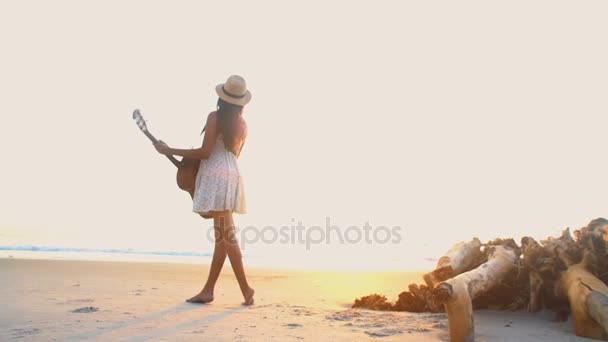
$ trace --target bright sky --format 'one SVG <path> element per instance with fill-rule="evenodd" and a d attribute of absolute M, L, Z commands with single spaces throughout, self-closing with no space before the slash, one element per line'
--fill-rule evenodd
<path fill-rule="evenodd" d="M 132 109 L 140 108 L 152 132 L 172 146 L 185 148 L 200 145 L 199 133 L 207 115 L 216 105 L 215 86 L 233 73 L 246 77 L 254 99 L 245 111 L 250 134 L 239 163 L 245 178 L 249 214 L 235 216 L 237 226 L 278 227 L 300 221 L 306 226 L 325 225 L 326 216 L 343 230 L 352 225 L 399 226 L 403 228 L 400 244 L 319 245 L 306 252 L 305 246 L 257 243 L 248 247 L 245 253 L 288 266 L 293 264 L 353 266 L 437 256 L 453 243 L 476 236 L 485 239 L 531 235 L 541 239 L 568 226 L 578 228 L 597 216 L 607 216 L 606 140 L 608 77 L 608 4 L 604 1 L 414 2 L 394 1 L 244 1 L 240 2 L 132 1 L 9 1 L 0 3 L 0 143 L 4 159 L 0 182 L 0 244 L 21 244 L 209 252 L 212 245 L 203 237 L 210 224 L 191 213 L 191 199 L 174 184 L 175 168 L 154 150 L 131 120 Z"/>

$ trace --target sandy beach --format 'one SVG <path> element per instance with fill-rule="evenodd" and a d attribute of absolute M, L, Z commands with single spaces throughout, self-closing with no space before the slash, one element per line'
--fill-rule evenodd
<path fill-rule="evenodd" d="M 0 264 L 1 281 L 0 304 L 3 309 L 0 315 L 0 340 L 43 341 L 133 341 L 190 340 L 229 341 L 370 340 L 447 341 L 447 319 L 444 314 L 385 312 L 351 309 L 350 305 L 355 297 L 375 292 L 386 294 L 388 298 L 395 298 L 408 283 L 419 280 L 420 273 L 395 272 L 385 273 L 346 273 L 284 270 L 259 268 L 248 270 L 250 281 L 256 290 L 256 304 L 250 307 L 241 306 L 242 298 L 228 264 L 218 282 L 214 302 L 206 305 L 189 304 L 183 301 L 198 291 L 206 276 L 207 266 L 187 264 L 1 259 Z M 572 334 L 571 322 L 554 323 L 550 312 L 535 314 L 481 310 L 475 314 L 477 340 L 483 341 L 587 341 Z"/>
<path fill-rule="evenodd" d="M 608 208 L 607 204 L 608 44 L 608 1 L 114 1 L 0 1 L 0 149 L 3 159 L 0 188 L 0 341 L 347 341 L 562 342 L 595 341 L 578 335 L 608 340 Z"/>

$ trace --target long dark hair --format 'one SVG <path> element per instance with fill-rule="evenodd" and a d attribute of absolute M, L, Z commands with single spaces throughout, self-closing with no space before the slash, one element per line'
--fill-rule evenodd
<path fill-rule="evenodd" d="M 217 104 L 217 130 L 218 134 L 222 134 L 225 148 L 232 151 L 236 140 L 237 120 L 242 113 L 244 107 L 229 103 L 219 98 Z"/>

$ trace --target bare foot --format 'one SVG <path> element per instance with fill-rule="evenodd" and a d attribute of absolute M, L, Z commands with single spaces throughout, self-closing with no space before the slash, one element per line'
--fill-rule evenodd
<path fill-rule="evenodd" d="M 213 293 L 212 293 L 201 291 L 200 293 L 195 296 L 191 298 L 186 300 L 186 302 L 193 303 L 209 303 L 213 301 L 214 299 Z"/>
<path fill-rule="evenodd" d="M 254 304 L 254 294 L 255 292 L 253 288 L 249 288 L 245 295 L 245 301 L 243 304 L 243 305 L 248 306 L 250 306 Z"/>

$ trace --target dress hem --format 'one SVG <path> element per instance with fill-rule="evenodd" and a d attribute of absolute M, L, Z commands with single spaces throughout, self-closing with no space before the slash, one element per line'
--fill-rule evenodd
<path fill-rule="evenodd" d="M 204 215 L 209 215 L 214 212 L 230 211 L 232 213 L 241 214 L 245 214 L 246 212 L 246 210 L 239 210 L 221 209 L 212 209 L 214 210 L 200 211 L 192 210 L 192 212 L 197 214 Z"/>

